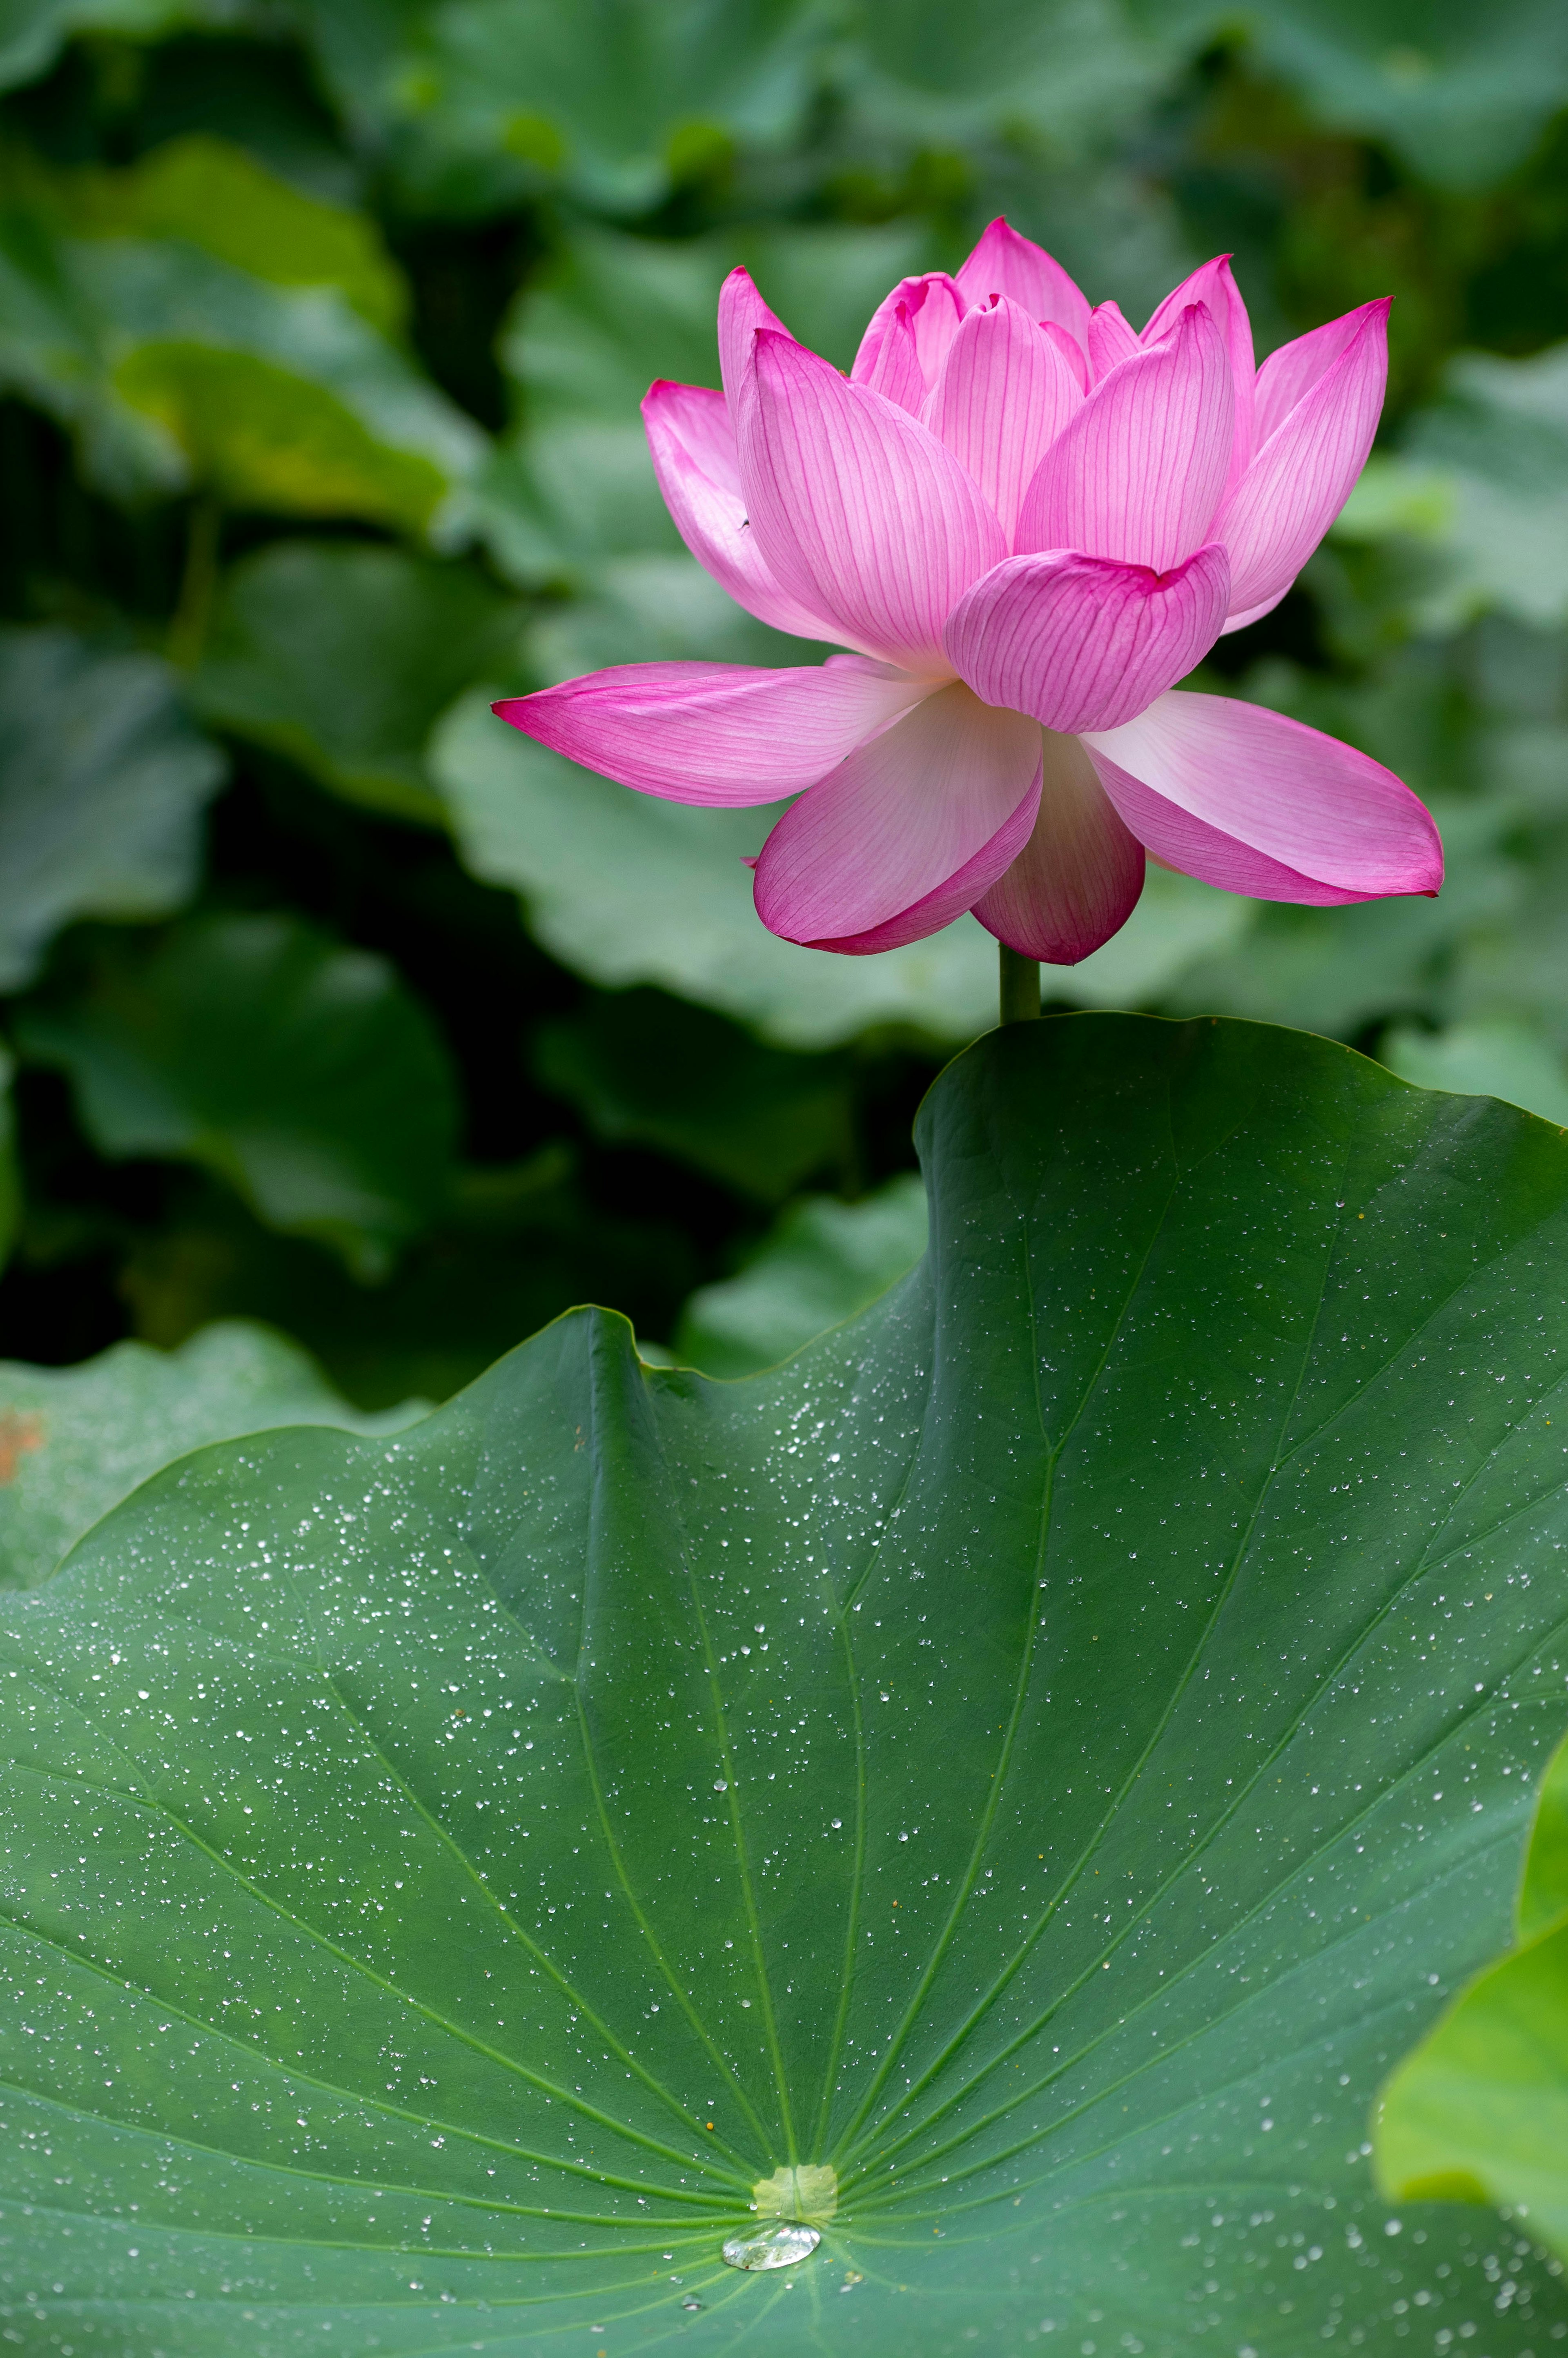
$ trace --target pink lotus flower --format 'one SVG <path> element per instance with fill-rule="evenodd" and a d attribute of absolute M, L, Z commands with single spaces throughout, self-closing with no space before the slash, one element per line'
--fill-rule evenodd
<path fill-rule="evenodd" d="M 1240 894 L 1320 905 L 1437 890 L 1442 849 L 1429 813 L 1393 774 L 1358 752 L 1271 711 L 1226 698 L 1171 690 L 1217 641 L 1277 604 L 1343 504 L 1367 458 L 1385 390 L 1387 303 L 1375 301 L 1293 341 L 1255 369 L 1249 320 L 1225 257 L 1206 265 L 1164 299 L 1140 337 L 1111 302 L 1093 308 L 1059 264 L 997 221 L 959 271 L 903 280 L 872 317 L 849 379 L 788 335 L 741 269 L 725 282 L 718 316 L 723 392 L 657 382 L 643 405 L 654 463 L 670 513 L 692 553 L 745 609 L 777 629 L 853 650 L 798 670 L 665 662 L 614 667 L 494 708 L 542 743 L 634 789 L 687 803 L 738 806 L 796 795 L 755 862 L 755 906 L 775 934 L 824 949 L 869 953 L 929 935 L 968 908 L 1005 944 L 1032 959 L 1076 963 L 1124 924 L 1141 894 L 1146 856 Z"/>

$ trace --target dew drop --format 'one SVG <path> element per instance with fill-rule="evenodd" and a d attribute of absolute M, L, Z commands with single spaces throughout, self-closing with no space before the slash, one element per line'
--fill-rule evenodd
<path fill-rule="evenodd" d="M 730 2266 L 748 2271 L 772 2270 L 795 2265 L 811 2255 L 821 2238 L 817 2229 L 800 2223 L 785 2223 L 765 2231 L 756 2231 L 727 2239 L 722 2246 L 722 2257 Z"/>
<path fill-rule="evenodd" d="M 683 2299 L 681 2305 L 682 2309 L 689 2312 L 701 2311 L 705 2305 L 695 2298 L 689 2296 Z"/>

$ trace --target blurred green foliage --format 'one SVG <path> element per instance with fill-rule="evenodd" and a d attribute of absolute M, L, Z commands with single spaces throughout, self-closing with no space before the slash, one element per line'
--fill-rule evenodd
<path fill-rule="evenodd" d="M 696 811 L 633 796 L 536 748 L 491 718 L 488 700 L 613 661 L 810 659 L 734 608 L 683 552 L 653 488 L 636 406 L 654 374 L 714 381 L 714 292 L 741 260 L 799 334 L 844 362 L 874 301 L 904 270 L 953 263 L 998 211 L 1139 316 L 1206 252 L 1233 249 L 1262 350 L 1376 293 L 1396 297 L 1385 433 L 1341 525 L 1278 611 L 1215 651 L 1204 684 L 1268 702 L 1365 746 L 1433 802 L 1446 834 L 1450 879 L 1440 900 L 1311 912 L 1237 902 L 1157 870 L 1126 932 L 1046 987 L 1054 1003 L 1245 1013 L 1336 1033 L 1429 1086 L 1499 1092 L 1560 1120 L 1568 1106 L 1568 16 L 1553 0 L 0 0 L 0 982 L 14 1072 L 0 1155 L 0 1349 L 59 1368 L 134 1337 L 173 1350 L 216 1319 L 261 1319 L 299 1339 L 364 1409 L 447 1393 L 574 1299 L 610 1301 L 650 1340 L 726 1373 L 776 1358 L 893 1278 L 918 1247 L 908 1119 L 944 1055 L 993 1020 L 994 946 L 972 921 L 885 957 L 839 960 L 775 942 L 753 917 L 746 867 L 771 815 Z M 82 1383 L 146 1389 L 149 1361 L 118 1356 Z"/>
<path fill-rule="evenodd" d="M 1381 2093 L 1376 2118 L 1375 2169 L 1383 2189 L 1393 2201 L 1437 2199 L 1504 2206 L 1536 2242 L 1560 2259 L 1568 2255 L 1568 1742 L 1551 1758 L 1541 1785 L 1514 1913 L 1515 1946 L 1472 1981 L 1393 2073 Z"/>

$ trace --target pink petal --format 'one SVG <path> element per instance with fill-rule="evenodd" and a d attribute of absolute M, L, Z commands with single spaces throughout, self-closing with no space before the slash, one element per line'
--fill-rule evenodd
<path fill-rule="evenodd" d="M 1231 634 L 1269 613 L 1281 603 L 1292 585 L 1288 583 L 1272 595 L 1244 610 L 1233 611 L 1227 615 L 1222 635 Z"/>
<path fill-rule="evenodd" d="M 1065 270 L 1040 247 L 1019 234 L 1000 217 L 989 225 L 957 274 L 957 282 L 966 311 L 997 294 L 1012 299 L 1037 323 L 1053 322 L 1064 330 L 1080 350 L 1086 349 L 1090 305 Z"/>
<path fill-rule="evenodd" d="M 1026 487 L 1047 449 L 1084 398 L 1076 377 L 1054 345 L 1018 304 L 1004 297 L 969 312 L 950 347 L 924 419 L 976 481 L 1008 534 L 1011 533 Z"/>
<path fill-rule="evenodd" d="M 1216 535 L 1210 530 L 1228 468 L 1233 436 L 1234 403 L 1227 353 L 1212 315 L 1201 305 L 1185 309 L 1175 330 L 1160 344 L 1124 360 L 1096 385 L 1045 456 L 1025 496 L 1014 541 L 1020 550 L 1073 550 L 1168 571 Z"/>
<path fill-rule="evenodd" d="M 867 328 L 849 374 L 855 383 L 870 383 L 884 341 L 902 309 L 910 326 L 925 387 L 932 385 L 968 307 L 952 277 L 937 271 L 903 280 L 882 299 Z"/>
<path fill-rule="evenodd" d="M 1206 306 L 1222 331 L 1230 361 L 1236 406 L 1233 447 L 1226 490 L 1238 481 L 1253 455 L 1256 367 L 1250 319 L 1230 268 L 1230 257 L 1224 254 L 1200 266 L 1158 307 L 1144 330 L 1141 342 L 1152 346 L 1172 330 L 1184 308 L 1196 301 Z"/>
<path fill-rule="evenodd" d="M 900 304 L 883 327 L 881 340 L 863 375 L 858 381 L 914 416 L 919 416 L 929 394 L 921 362 L 914 322 L 905 305 Z"/>
<path fill-rule="evenodd" d="M 770 834 L 755 871 L 756 906 L 765 925 L 784 937 L 814 946 L 845 948 L 889 946 L 938 929 L 987 889 L 1017 855 L 1033 822 L 1040 779 L 1041 732 L 1020 715 L 989 711 L 957 683 L 934 691 L 917 708 L 863 747 L 792 806 Z"/>
<path fill-rule="evenodd" d="M 1142 891 L 1145 872 L 1144 849 L 1127 827 L 1101 787 L 1089 756 L 1077 738 L 1046 733 L 1040 807 L 1029 840 L 1011 866 L 974 906 L 974 914 L 993 935 L 1022 956 L 1054 964 L 1074 965 L 1117 932 L 1130 914 Z"/>
<path fill-rule="evenodd" d="M 1314 386 L 1359 332 L 1370 306 L 1363 306 L 1325 324 L 1279 348 L 1263 362 L 1258 373 L 1256 390 L 1256 436 L 1260 445 Z"/>
<path fill-rule="evenodd" d="M 1087 393 L 1091 381 L 1089 363 L 1087 349 L 1076 341 L 1068 331 L 1054 321 L 1047 320 L 1041 323 L 1042 331 L 1064 358 L 1080 392 Z"/>
<path fill-rule="evenodd" d="M 1343 506 L 1366 462 L 1380 414 L 1387 377 L 1387 300 L 1365 306 L 1357 331 L 1325 372 L 1270 437 L 1230 496 L 1214 527 L 1231 555 L 1233 630 L 1283 595 Z"/>
<path fill-rule="evenodd" d="M 752 388 L 739 422 L 740 462 L 750 519 L 769 570 L 789 597 L 830 617 L 846 643 L 917 671 L 947 670 L 939 654 L 942 625 L 964 590 L 1006 553 L 1000 525 L 969 475 L 937 439 L 890 401 L 845 379 L 826 362 L 788 340 L 763 330 L 757 336 Z"/>
<path fill-rule="evenodd" d="M 893 917 L 857 935 L 819 940 L 809 946 L 845 955 L 868 955 L 899 947 L 940 931 L 969 909 L 997 872 L 998 864 L 1016 858 L 1027 843 L 1031 819 L 1036 810 L 1036 795 L 1033 790 L 996 836 L 940 884 Z"/>
<path fill-rule="evenodd" d="M 1343 905 L 1378 897 L 1313 881 L 1173 805 L 1126 772 L 1101 751 L 1089 748 L 1098 776 L 1121 817 L 1152 856 L 1163 866 L 1219 888 L 1243 896 L 1317 906 Z"/>
<path fill-rule="evenodd" d="M 1029 713 L 1050 730 L 1065 733 L 1116 729 L 1133 718 L 1195 666 L 1220 634 L 1228 601 L 1229 571 L 1224 550 L 1212 544 L 1167 574 L 1065 551 L 1011 557 L 976 583 L 956 607 L 943 637 L 947 654 L 961 676 L 985 703 Z"/>
<path fill-rule="evenodd" d="M 734 432 L 726 398 L 721 392 L 657 381 L 641 405 L 654 471 L 668 510 L 687 546 L 703 567 L 741 606 L 776 629 L 811 639 L 837 639 L 833 624 L 786 595 L 772 579 L 747 520 L 739 476 Z"/>
<path fill-rule="evenodd" d="M 1089 320 L 1087 342 L 1091 382 L 1098 383 L 1116 366 L 1142 349 L 1140 340 L 1114 300 L 1108 300 L 1097 307 Z"/>
<path fill-rule="evenodd" d="M 787 336 L 788 331 L 761 297 L 747 270 L 739 266 L 729 274 L 721 287 L 719 299 L 717 330 L 722 384 L 733 416 L 752 362 L 754 336 L 759 330 L 765 329 Z"/>
<path fill-rule="evenodd" d="M 1284 900 L 1327 903 L 1390 895 L 1435 892 L 1443 879 L 1442 848 L 1434 823 L 1416 796 L 1387 769 L 1343 743 L 1264 708 L 1209 694 L 1167 693 L 1133 722 L 1086 739 L 1103 784 L 1133 831 L 1159 858 L 1227 889 Z"/>
<path fill-rule="evenodd" d="M 858 748 L 918 705 L 927 687 L 860 657 L 838 655 L 822 666 L 775 670 L 683 661 L 622 665 L 493 706 L 498 715 L 551 750 L 643 793 L 680 802 L 736 806 L 769 803 L 815 784 Z"/>

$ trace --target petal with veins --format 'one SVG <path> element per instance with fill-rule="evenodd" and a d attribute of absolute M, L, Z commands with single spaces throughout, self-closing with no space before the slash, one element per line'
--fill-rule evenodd
<path fill-rule="evenodd" d="M 1058 732 L 1114 729 L 1131 719 L 1198 663 L 1220 633 L 1227 606 L 1229 574 L 1224 550 L 1212 544 L 1167 574 L 1065 551 L 1011 557 L 976 583 L 957 604 L 945 632 L 945 648 L 959 675 L 987 704 L 1023 711 Z"/>
<path fill-rule="evenodd" d="M 1282 596 L 1338 514 L 1363 469 L 1377 427 L 1387 379 L 1387 302 L 1366 306 L 1357 329 L 1337 357 L 1263 444 L 1215 523 L 1214 534 L 1230 552 L 1234 630 Z"/>
<path fill-rule="evenodd" d="M 1044 453 L 1084 397 L 1063 355 L 1020 306 L 1005 297 L 969 312 L 950 347 L 924 419 L 975 480 L 1011 536 L 1025 490 Z"/>
<path fill-rule="evenodd" d="M 1436 892 L 1443 879 L 1442 848 L 1435 826 L 1422 803 L 1392 773 L 1352 748 L 1265 708 L 1208 694 L 1168 692 L 1135 720 L 1119 729 L 1085 738 L 1108 793 L 1147 848 L 1172 864 L 1227 889 L 1284 900 L 1326 902 Z"/>
<path fill-rule="evenodd" d="M 1234 404 L 1228 357 L 1213 316 L 1196 305 L 1184 310 L 1176 330 L 1160 344 L 1124 360 L 1097 384 L 1047 453 L 1026 492 L 1015 538 L 1020 550 L 1072 550 L 1169 572 L 1215 535 L 1210 529 L 1228 469 L 1233 436 Z"/>
<path fill-rule="evenodd" d="M 835 641 L 839 635 L 831 622 L 790 597 L 773 580 L 747 520 L 740 482 L 734 432 L 725 395 L 714 390 L 660 382 L 654 384 L 642 406 L 655 475 L 669 512 L 685 543 L 702 566 L 741 607 L 776 629 L 811 639 Z"/>
<path fill-rule="evenodd" d="M 1050 254 L 999 218 L 989 225 L 956 276 L 965 308 L 970 308 L 996 294 L 1013 299 L 1036 323 L 1053 322 L 1064 330 L 1080 350 L 1086 349 L 1090 306 L 1070 276 Z"/>
<path fill-rule="evenodd" d="M 1371 305 L 1367 305 L 1336 319 L 1279 348 L 1263 362 L 1258 373 L 1256 390 L 1256 432 L 1259 444 L 1266 440 L 1313 388 L 1360 331 Z"/>
<path fill-rule="evenodd" d="M 928 696 L 917 708 L 860 749 L 792 806 L 771 833 L 755 870 L 756 906 L 770 930 L 800 943 L 849 949 L 888 946 L 936 930 L 974 902 L 1013 860 L 1033 823 L 1040 780 L 1042 732 L 1018 714 L 991 711 L 957 682 Z"/>
<path fill-rule="evenodd" d="M 1206 306 L 1221 330 L 1230 362 L 1236 406 L 1232 452 L 1226 487 L 1227 491 L 1241 476 L 1253 455 L 1256 370 L 1253 339 L 1248 312 L 1231 271 L 1229 255 L 1222 255 L 1202 265 L 1165 298 L 1150 319 L 1141 341 L 1151 346 L 1173 330 L 1184 308 L 1197 301 Z"/>
<path fill-rule="evenodd" d="M 717 332 L 722 385 L 734 416 L 752 362 L 755 333 L 764 328 L 787 337 L 788 331 L 762 298 L 747 270 L 739 266 L 729 274 L 721 287 L 719 299 Z"/>
<path fill-rule="evenodd" d="M 816 784 L 858 748 L 911 710 L 927 692 L 926 686 L 860 657 L 838 656 L 819 666 L 773 670 L 747 666 L 677 662 L 622 665 L 494 706 L 501 718 L 567 758 L 644 793 L 680 802 L 737 806 L 772 802 Z"/>
<path fill-rule="evenodd" d="M 862 338 L 850 373 L 854 383 L 871 383 L 884 341 L 902 310 L 908 323 L 925 386 L 928 389 L 935 381 L 946 351 L 957 333 L 967 306 L 954 280 L 946 273 L 935 272 L 903 279 L 880 304 Z"/>
<path fill-rule="evenodd" d="M 1034 825 L 1025 847 L 994 885 L 974 905 L 974 914 L 995 936 L 1024 957 L 1060 965 L 1075 964 L 1113 936 L 1127 920 L 1141 895 L 1145 875 L 1145 853 L 1104 792 L 1087 752 L 1077 738 L 1045 731 L 1042 795 Z"/>
<path fill-rule="evenodd" d="M 1088 324 L 1087 346 L 1091 381 L 1097 383 L 1105 377 L 1110 370 L 1143 348 L 1139 338 L 1113 299 L 1096 307 Z"/>
<path fill-rule="evenodd" d="M 928 396 L 927 382 L 921 362 L 914 325 L 906 307 L 900 304 L 883 327 L 881 341 L 865 372 L 857 380 L 916 417 L 920 416 Z"/>
<path fill-rule="evenodd" d="M 1166 867 L 1222 890 L 1254 898 L 1315 906 L 1345 905 L 1378 897 L 1312 880 L 1166 800 L 1097 749 L 1089 748 L 1095 769 L 1116 809 L 1150 854 Z"/>
<path fill-rule="evenodd" d="M 1080 392 L 1087 393 L 1092 381 L 1087 347 L 1078 343 L 1059 323 L 1048 320 L 1041 323 L 1042 331 L 1063 357 Z"/>
<path fill-rule="evenodd" d="M 966 588 L 1006 553 L 1000 525 L 972 479 L 937 438 L 889 401 L 843 378 L 825 360 L 765 330 L 758 334 L 751 395 L 743 406 L 738 435 L 741 471 L 751 523 L 772 576 L 797 602 L 830 617 L 846 643 L 925 674 L 949 675 L 940 651 L 942 625 Z"/>

